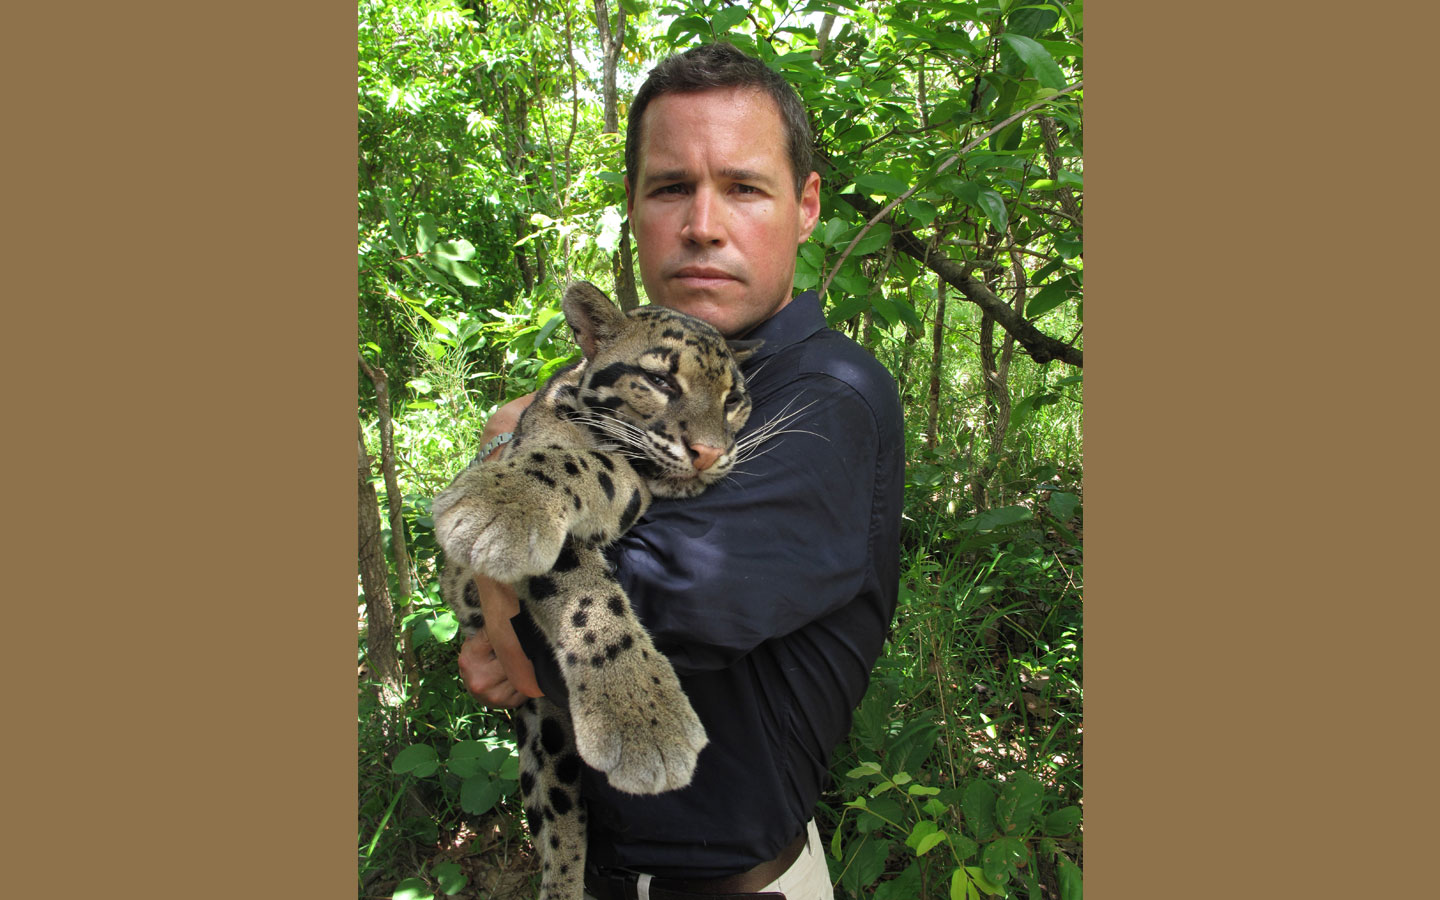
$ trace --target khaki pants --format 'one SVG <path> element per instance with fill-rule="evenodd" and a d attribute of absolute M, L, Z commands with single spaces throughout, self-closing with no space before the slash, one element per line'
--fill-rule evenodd
<path fill-rule="evenodd" d="M 807 825 L 808 839 L 805 847 L 792 865 L 774 881 L 762 888 L 759 892 L 782 892 L 788 900 L 833 900 L 834 895 L 822 844 L 813 818 Z M 647 900 L 650 877 L 641 875 L 638 887 L 640 900 Z M 595 900 L 587 892 L 584 900 Z"/>

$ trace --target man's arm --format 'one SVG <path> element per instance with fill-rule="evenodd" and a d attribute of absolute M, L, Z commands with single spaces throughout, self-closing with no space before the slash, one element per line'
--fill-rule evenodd
<path fill-rule="evenodd" d="M 517 707 L 528 698 L 543 695 L 535 679 L 533 666 L 518 642 L 510 621 L 519 611 L 518 598 L 513 588 L 482 575 L 475 575 L 475 580 L 486 625 L 465 641 L 461 649 L 458 662 L 463 682 L 470 693 L 491 706 Z M 485 446 L 498 435 L 513 432 L 521 414 L 534 398 L 532 393 L 512 401 L 499 408 L 486 424 L 481 436 L 481 447 Z M 496 459 L 508 450 L 508 444 L 503 444 L 490 453 L 487 459 Z"/>

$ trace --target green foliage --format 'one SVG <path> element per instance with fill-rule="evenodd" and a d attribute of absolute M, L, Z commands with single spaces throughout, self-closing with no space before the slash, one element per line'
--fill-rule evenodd
<path fill-rule="evenodd" d="M 839 896 L 885 899 L 1082 896 L 1080 729 L 1083 595 L 1082 378 L 1077 368 L 1037 362 L 996 327 L 992 355 L 1010 359 L 1002 381 L 1008 423 L 982 366 L 980 309 L 952 284 L 942 298 L 928 261 L 942 256 L 1050 338 L 1083 348 L 1083 89 L 1083 3 L 940 0 L 730 2 L 722 0 L 608 3 L 612 29 L 622 6 L 627 20 L 619 71 L 621 132 L 629 94 L 662 55 L 720 37 L 759 57 L 793 83 L 813 116 L 822 184 L 820 223 L 796 256 L 796 288 L 821 289 L 828 321 L 868 347 L 895 375 L 905 408 L 907 458 L 903 580 L 896 624 L 847 745 L 837 751 L 821 818 Z M 384 708 L 361 674 L 359 878 L 364 896 L 449 897 L 475 881 L 459 848 L 480 822 L 517 847 L 523 842 L 507 716 L 479 707 L 457 679 L 458 624 L 437 596 L 438 555 L 428 503 L 473 454 L 481 425 L 499 404 L 531 390 L 574 355 L 558 310 L 559 291 L 571 276 L 610 285 L 624 219 L 623 135 L 602 134 L 596 4 L 565 0 L 459 3 L 448 0 L 359 1 L 357 304 L 361 355 L 388 372 L 401 497 L 381 499 L 401 506 L 415 576 L 412 596 L 395 598 L 406 676 L 404 705 Z M 379 458 L 375 392 L 362 376 L 358 398 L 365 444 Z"/>

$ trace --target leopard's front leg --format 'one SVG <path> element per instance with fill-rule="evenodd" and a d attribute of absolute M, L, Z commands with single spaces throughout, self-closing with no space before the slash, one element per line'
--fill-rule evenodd
<path fill-rule="evenodd" d="M 549 574 L 523 582 L 528 608 L 556 652 L 569 693 L 569 705 L 579 754 L 591 767 L 606 773 L 611 786 L 628 793 L 649 794 L 682 788 L 691 782 L 699 753 L 709 740 L 667 659 L 657 649 L 633 613 L 627 597 L 598 549 L 570 544 Z"/>
<path fill-rule="evenodd" d="M 543 447 L 521 449 L 496 462 L 472 463 L 435 500 L 432 507 L 438 541 L 449 559 L 503 583 L 511 583 L 550 571 L 568 535 L 588 541 L 610 542 L 623 533 L 646 508 L 650 494 L 631 467 L 596 451 Z"/>

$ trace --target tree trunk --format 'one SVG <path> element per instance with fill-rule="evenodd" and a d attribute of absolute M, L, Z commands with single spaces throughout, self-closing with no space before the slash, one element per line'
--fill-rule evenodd
<path fill-rule="evenodd" d="M 372 368 L 361 355 L 359 364 L 374 385 L 376 391 L 380 429 L 382 473 L 387 492 L 387 504 L 391 529 L 391 548 L 400 594 L 407 599 L 413 592 L 403 513 L 403 500 L 397 479 L 393 437 L 393 423 L 388 392 L 388 378 L 384 369 L 378 366 Z"/>
<path fill-rule="evenodd" d="M 358 452 L 359 566 L 366 607 L 367 628 L 366 651 L 375 676 L 380 683 L 379 698 L 383 706 L 398 706 L 403 699 L 402 675 L 396 651 L 396 630 L 394 613 L 388 588 L 387 568 L 383 550 L 377 496 L 370 482 L 371 466 L 357 422 Z"/>
<path fill-rule="evenodd" d="M 604 122 L 602 133 L 618 133 L 617 69 L 619 56 L 623 47 L 625 28 L 625 11 L 622 5 L 618 9 L 615 29 L 611 30 L 607 0 L 594 0 L 594 9 L 602 52 L 602 89 Z M 629 224 L 626 219 L 621 222 L 620 243 L 612 259 L 615 296 L 622 310 L 628 311 L 640 306 L 635 279 Z"/>
<path fill-rule="evenodd" d="M 933 328 L 933 340 L 928 403 L 927 430 L 927 447 L 933 452 L 937 446 L 938 413 L 943 352 L 943 330 L 946 308 L 946 282 L 937 278 L 937 293 L 938 299 Z"/>

